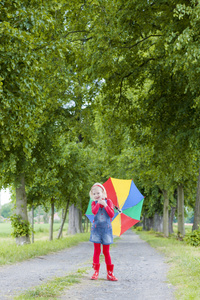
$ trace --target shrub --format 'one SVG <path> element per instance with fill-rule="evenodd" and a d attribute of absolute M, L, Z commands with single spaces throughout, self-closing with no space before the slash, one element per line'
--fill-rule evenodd
<path fill-rule="evenodd" d="M 11 223 L 12 228 L 13 226 L 13 232 L 10 234 L 14 237 L 26 236 L 30 234 L 32 230 L 30 223 L 28 221 L 22 220 L 22 217 L 20 215 L 14 214 L 10 217 Z"/>
<path fill-rule="evenodd" d="M 185 236 L 184 241 L 186 241 L 186 243 L 192 246 L 196 246 L 194 247 L 200 246 L 200 230 L 194 230 L 194 231 L 190 233 Z"/>
<path fill-rule="evenodd" d="M 143 229 L 143 227 L 142 226 L 138 226 L 134 229 L 137 231 L 142 231 Z"/>

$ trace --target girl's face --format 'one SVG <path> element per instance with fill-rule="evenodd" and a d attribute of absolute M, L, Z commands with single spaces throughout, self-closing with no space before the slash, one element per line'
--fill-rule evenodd
<path fill-rule="evenodd" d="M 92 194 L 93 198 L 95 201 L 102 200 L 104 198 L 103 195 L 103 190 L 99 187 L 96 187 L 92 188 Z"/>

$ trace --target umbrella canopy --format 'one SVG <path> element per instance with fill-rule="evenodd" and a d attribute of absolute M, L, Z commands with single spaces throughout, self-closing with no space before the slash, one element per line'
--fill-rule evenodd
<path fill-rule="evenodd" d="M 113 204 L 118 209 L 115 209 L 115 214 L 112 221 L 113 234 L 119 236 L 123 234 L 127 230 L 134 225 L 140 221 L 140 218 L 144 197 L 137 188 L 133 181 L 134 180 L 125 180 L 112 178 L 110 177 L 103 185 L 107 192 L 107 198 L 112 200 Z M 86 215 L 92 223 L 94 219 L 91 209 L 91 203 L 92 201 L 91 198 L 86 213 Z"/>

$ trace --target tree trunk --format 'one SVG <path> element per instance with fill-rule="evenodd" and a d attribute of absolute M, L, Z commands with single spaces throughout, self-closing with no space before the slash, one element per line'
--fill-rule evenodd
<path fill-rule="evenodd" d="M 67 218 L 65 216 L 65 212 L 64 208 L 62 208 L 61 219 L 61 227 L 63 223 L 63 226 L 64 226 L 63 220 Z M 60 226 L 60 229 L 62 229 L 60 235 L 60 237 L 63 237 L 63 227 L 61 228 Z M 66 213 L 66 215 L 67 215 L 67 214 Z"/>
<path fill-rule="evenodd" d="M 88 232 L 88 221 L 89 221 L 87 217 L 86 218 L 86 232 Z"/>
<path fill-rule="evenodd" d="M 66 205 L 65 211 L 63 216 L 61 226 L 58 233 L 57 239 L 59 239 L 61 237 L 64 225 L 66 219 L 67 213 L 69 206 L 69 199 Z"/>
<path fill-rule="evenodd" d="M 164 198 L 163 213 L 163 232 L 165 237 L 168 237 L 169 235 L 169 199 L 167 193 L 167 191 L 166 190 L 162 190 Z"/>
<path fill-rule="evenodd" d="M 48 224 L 49 222 L 49 214 L 46 212 L 44 212 L 44 214 L 43 219 L 45 224 Z"/>
<path fill-rule="evenodd" d="M 50 241 L 53 240 L 53 230 L 54 216 L 54 200 L 52 197 L 51 202 L 51 209 L 50 224 L 49 239 Z"/>
<path fill-rule="evenodd" d="M 34 243 L 34 205 L 32 205 L 31 211 L 31 215 L 32 229 L 32 243 Z"/>
<path fill-rule="evenodd" d="M 198 180 L 197 191 L 196 200 L 194 214 L 194 221 L 193 225 L 192 230 L 198 230 L 200 227 L 200 167 L 199 169 L 199 175 Z"/>
<path fill-rule="evenodd" d="M 76 208 L 74 204 L 69 207 L 69 221 L 68 230 L 68 234 L 74 234 L 82 232 L 82 225 L 81 218 L 82 220 L 82 215 L 79 209 Z"/>
<path fill-rule="evenodd" d="M 143 226 L 143 230 L 147 230 L 148 231 L 153 229 L 155 231 L 159 232 L 163 232 L 163 216 L 162 216 L 157 213 L 155 213 L 153 217 L 148 217 L 148 218 L 143 215 L 143 220 L 142 222 Z"/>
<path fill-rule="evenodd" d="M 155 213 L 153 217 L 153 230 L 159 232 L 163 232 L 163 216 L 162 216 L 157 213 Z"/>
<path fill-rule="evenodd" d="M 148 217 L 148 218 L 144 216 L 143 221 L 143 229 L 148 231 L 152 229 L 153 227 L 153 220 L 154 222 L 153 217 Z"/>
<path fill-rule="evenodd" d="M 183 238 L 185 235 L 184 217 L 184 189 L 182 184 L 180 184 L 179 186 L 178 184 L 177 191 L 178 199 L 177 203 L 178 203 L 177 207 L 178 223 L 178 237 L 179 237 Z"/>
<path fill-rule="evenodd" d="M 1 188 L 0 190 L 0 218 L 1 216 Z"/>
<path fill-rule="evenodd" d="M 25 189 L 25 178 L 24 174 L 20 174 L 18 180 L 16 184 L 16 214 L 20 216 L 21 216 L 22 220 L 27 221 L 28 221 L 27 205 L 27 201 Z M 16 243 L 17 245 L 21 245 L 25 244 L 30 243 L 30 238 L 28 233 L 27 235 L 23 236 L 16 237 Z"/>
<path fill-rule="evenodd" d="M 84 223 L 83 228 L 83 232 L 86 232 L 86 217 L 84 215 Z"/>
<path fill-rule="evenodd" d="M 38 224 L 40 224 L 40 218 L 41 210 L 41 206 L 39 204 L 38 209 Z"/>
<path fill-rule="evenodd" d="M 174 232 L 173 227 L 173 222 L 176 210 L 176 207 L 171 207 L 171 210 L 169 216 L 169 233 L 172 234 Z"/>

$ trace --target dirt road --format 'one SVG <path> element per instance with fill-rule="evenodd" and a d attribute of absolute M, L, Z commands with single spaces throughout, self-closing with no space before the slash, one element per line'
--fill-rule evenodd
<path fill-rule="evenodd" d="M 164 257 L 158 253 L 145 242 L 140 239 L 138 235 L 129 230 L 120 237 L 115 246 L 111 248 L 111 254 L 112 262 L 115 266 L 114 273 L 119 280 L 118 282 L 111 282 L 106 280 L 106 266 L 104 260 L 101 264 L 99 280 L 93 282 L 89 279 L 93 272 L 92 265 L 93 245 L 89 242 L 82 243 L 77 246 L 61 251 L 57 253 L 32 259 L 24 262 L 9 266 L 0 267 L 0 300 L 13 299 L 14 295 L 22 292 L 27 289 L 40 284 L 56 276 L 63 276 L 78 269 L 88 267 L 88 273 L 81 282 L 64 291 L 62 296 L 60 296 L 56 299 L 72 299 L 109 300 L 113 299 L 120 300 L 130 300 L 134 299 L 139 300 L 175 300 L 173 295 L 174 289 L 167 281 L 166 276 L 169 266 L 165 261 Z"/>

